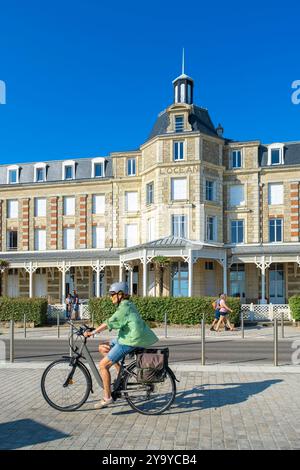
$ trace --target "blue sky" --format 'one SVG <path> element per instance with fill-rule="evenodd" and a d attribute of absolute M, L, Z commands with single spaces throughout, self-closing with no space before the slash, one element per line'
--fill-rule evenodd
<path fill-rule="evenodd" d="M 237 140 L 258 139 L 265 143 L 300 140 L 300 105 L 293 105 L 291 83 L 300 79 L 300 3 L 295 1 L 275 3 L 255 0 L 248 4 L 233 1 L 191 2 L 154 0 L 150 2 L 130 1 L 103 2 L 99 0 L 6 1 L 0 0 L 0 80 L 5 81 L 7 89 L 7 103 L 0 106 L 0 163 L 101 156 L 114 151 L 135 150 L 145 141 L 159 112 L 172 103 L 172 80 L 181 73 L 181 53 L 184 45 L 186 53 L 186 71 L 195 81 L 195 103 L 208 109 L 215 126 L 220 122 L 225 130 L 225 136 Z"/>

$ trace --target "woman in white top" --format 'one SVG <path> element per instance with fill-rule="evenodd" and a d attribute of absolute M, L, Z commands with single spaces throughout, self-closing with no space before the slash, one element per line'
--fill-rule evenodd
<path fill-rule="evenodd" d="M 227 317 L 228 312 L 234 312 L 227 306 L 226 301 L 226 295 L 224 294 L 223 293 L 220 297 L 220 310 L 219 308 L 220 314 L 220 318 L 215 329 L 215 331 L 219 331 L 219 329 L 221 322 L 224 322 L 224 325 L 228 325 L 226 326 L 232 331 L 234 330 L 233 326 L 230 323 L 228 318 Z"/>

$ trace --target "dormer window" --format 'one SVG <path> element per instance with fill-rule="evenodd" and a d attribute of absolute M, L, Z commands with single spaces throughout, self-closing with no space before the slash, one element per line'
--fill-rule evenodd
<path fill-rule="evenodd" d="M 16 165 L 12 165 L 7 168 L 7 184 L 14 184 L 19 183 L 19 167 Z"/>
<path fill-rule="evenodd" d="M 62 179 L 65 180 L 70 180 L 75 179 L 75 161 L 71 160 L 69 160 L 64 162 L 63 161 L 62 172 Z"/>
<path fill-rule="evenodd" d="M 241 168 L 242 166 L 242 151 L 240 150 L 232 150 L 230 156 L 230 165 L 232 169 Z"/>
<path fill-rule="evenodd" d="M 92 160 L 92 178 L 104 177 L 105 175 L 105 158 L 103 157 L 97 157 Z"/>
<path fill-rule="evenodd" d="M 284 163 L 284 144 L 273 144 L 268 147 L 268 164 L 269 166 L 276 165 L 280 165 Z"/>
<path fill-rule="evenodd" d="M 38 163 L 34 165 L 34 182 L 42 182 L 46 181 L 46 164 L 44 163 Z"/>
<path fill-rule="evenodd" d="M 184 130 L 184 116 L 182 115 L 177 115 L 179 116 L 175 116 L 175 132 L 183 132 Z"/>

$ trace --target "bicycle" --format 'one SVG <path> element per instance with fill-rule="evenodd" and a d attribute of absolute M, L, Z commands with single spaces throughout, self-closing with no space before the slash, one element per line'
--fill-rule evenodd
<path fill-rule="evenodd" d="M 69 337 L 70 350 L 73 354 L 54 361 L 48 365 L 42 376 L 41 383 L 41 390 L 44 398 L 50 406 L 60 411 L 69 412 L 79 409 L 87 400 L 90 393 L 94 393 L 91 372 L 100 387 L 103 388 L 103 382 L 87 347 L 87 338 L 83 335 L 87 331 L 94 331 L 86 325 L 76 328 L 72 321 L 68 321 L 81 343 L 80 347 L 71 344 L 72 332 Z M 161 414 L 170 408 L 175 399 L 176 393 L 176 378 L 174 372 L 167 366 L 164 381 L 157 383 L 139 383 L 137 376 L 136 359 L 126 365 L 124 356 L 120 364 L 120 369 L 116 379 L 112 385 L 112 397 L 114 401 L 123 396 L 134 410 L 145 415 L 156 415 Z M 137 348 L 126 356 L 132 357 L 145 349 Z M 81 358 L 86 360 L 91 370 L 82 362 Z"/>

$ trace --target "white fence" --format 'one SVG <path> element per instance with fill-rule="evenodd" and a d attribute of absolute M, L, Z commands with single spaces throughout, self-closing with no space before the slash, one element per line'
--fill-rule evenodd
<path fill-rule="evenodd" d="M 271 321 L 275 319 L 281 319 L 283 313 L 284 320 L 292 320 L 292 315 L 291 317 L 290 309 L 288 304 L 241 304 L 241 311 L 243 314 L 244 320 L 255 321 Z"/>
<path fill-rule="evenodd" d="M 57 317 L 58 313 L 59 315 L 60 320 L 66 320 L 66 306 L 62 304 L 55 304 L 53 305 L 48 305 L 48 307 L 47 316 L 48 320 L 52 320 L 53 322 L 57 321 Z M 80 303 L 79 308 L 79 318 L 83 320 L 88 320 L 90 317 L 88 306 L 88 304 L 84 303 Z"/>

